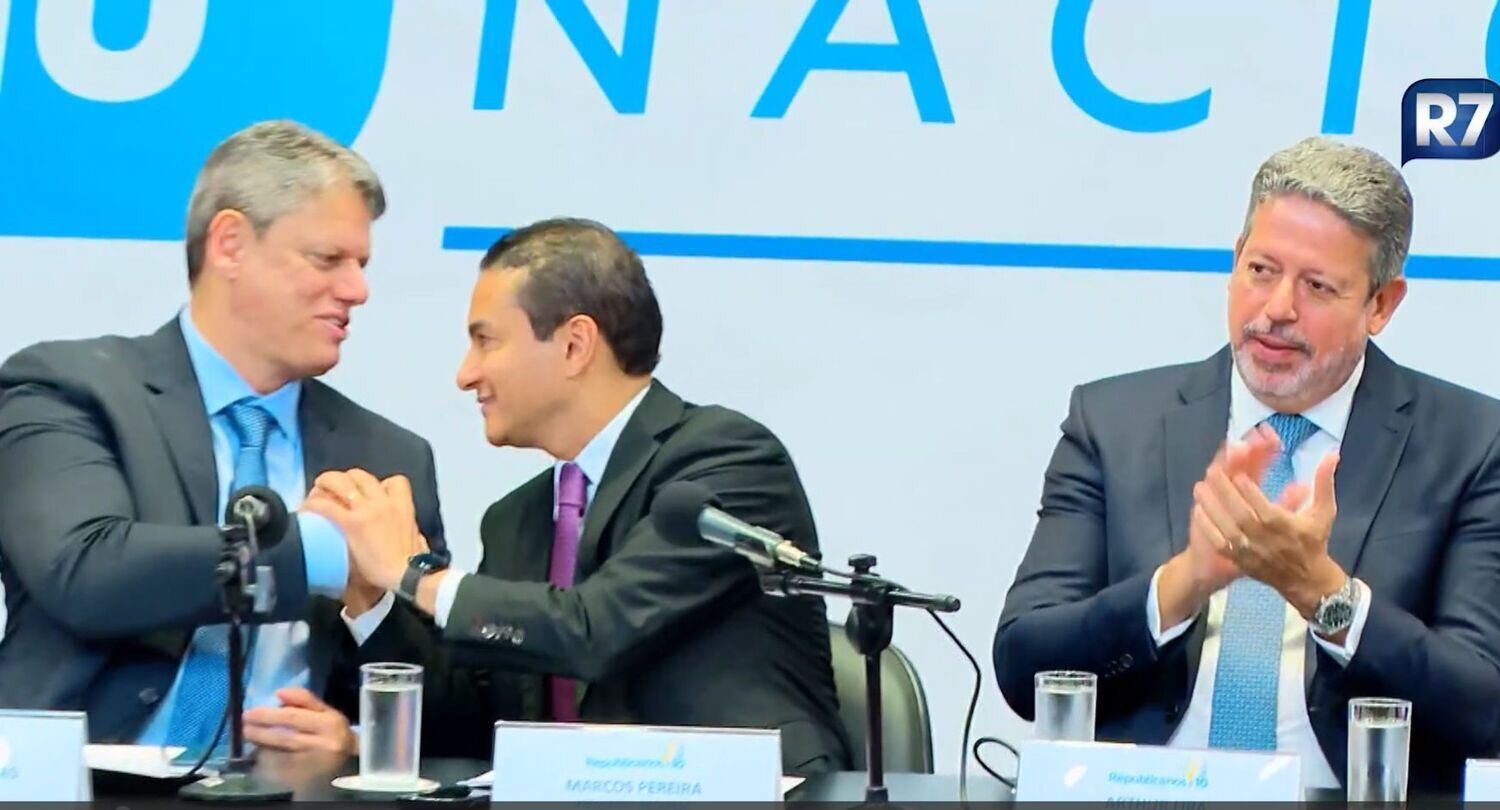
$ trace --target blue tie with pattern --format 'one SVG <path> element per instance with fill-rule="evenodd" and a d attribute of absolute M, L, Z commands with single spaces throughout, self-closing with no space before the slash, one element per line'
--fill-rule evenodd
<path fill-rule="evenodd" d="M 1276 746 L 1278 684 L 1286 602 L 1271 586 L 1243 576 L 1230 585 L 1223 621 L 1211 708 L 1209 743 L 1212 748 L 1274 750 Z M 1283 449 L 1264 475 L 1260 485 L 1266 497 L 1274 502 L 1295 478 L 1291 459 L 1300 445 L 1318 429 L 1303 416 L 1277 413 L 1265 420 L 1279 436 Z"/>
<path fill-rule="evenodd" d="M 226 711 L 227 697 L 228 625 L 220 624 L 199 627 L 194 634 L 183 668 L 168 735 L 168 744 L 187 746 L 191 752 L 201 751 L 212 743 L 221 718 Z M 224 408 L 239 442 L 230 493 L 245 486 L 268 484 L 265 452 L 267 439 L 273 419 L 267 411 L 247 400 L 241 400 Z"/>

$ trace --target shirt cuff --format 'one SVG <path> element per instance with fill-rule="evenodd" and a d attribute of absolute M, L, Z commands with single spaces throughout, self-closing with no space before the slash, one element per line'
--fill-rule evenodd
<path fill-rule="evenodd" d="M 377 629 L 390 612 L 394 603 L 394 595 L 387 591 L 376 604 L 356 618 L 351 618 L 346 607 L 341 612 L 341 617 L 357 645 L 362 645 Z"/>
<path fill-rule="evenodd" d="M 1162 570 L 1159 566 L 1152 577 L 1147 599 L 1146 608 L 1148 627 L 1157 647 L 1161 648 L 1184 634 L 1196 618 L 1196 614 L 1163 632 L 1160 627 L 1160 610 L 1158 598 L 1158 581 Z"/>
<path fill-rule="evenodd" d="M 1354 585 L 1358 592 L 1354 618 L 1347 631 L 1344 642 L 1341 646 L 1323 638 L 1316 633 L 1308 631 L 1313 640 L 1341 666 L 1347 666 L 1354 656 L 1369 613 L 1371 597 L 1371 590 L 1362 580 L 1354 579 Z"/>
<path fill-rule="evenodd" d="M 434 620 L 438 628 L 445 628 L 454 604 L 461 581 L 466 575 L 462 572 L 450 569 L 439 584 L 435 599 Z"/>
<path fill-rule="evenodd" d="M 304 557 L 308 589 L 312 593 L 337 599 L 341 597 L 347 585 L 349 564 L 347 544 L 342 531 L 331 521 L 321 515 L 309 512 L 297 512 L 297 519 Z"/>

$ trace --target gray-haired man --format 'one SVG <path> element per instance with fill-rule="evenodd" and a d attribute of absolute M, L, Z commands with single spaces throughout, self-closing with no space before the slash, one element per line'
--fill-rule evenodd
<path fill-rule="evenodd" d="M 1368 341 L 1384 329 L 1408 290 L 1401 270 L 1411 237 L 1412 197 L 1395 167 L 1370 151 L 1315 137 L 1271 156 L 1257 174 L 1229 280 L 1229 345 L 1205 361 L 1115 377 L 1077 388 L 1045 481 L 1039 522 L 1000 619 L 993 652 L 1002 693 L 1020 715 L 1032 717 L 1034 672 L 1078 668 L 1099 674 L 1098 731 L 1100 738 L 1179 746 L 1297 751 L 1303 759 L 1303 784 L 1328 788 L 1345 781 L 1348 699 L 1359 695 L 1404 698 L 1414 703 L 1411 766 L 1414 786 L 1455 790 L 1464 759 L 1500 750 L 1500 550 L 1500 402 L 1399 366 Z"/>
<path fill-rule="evenodd" d="M 365 302 L 371 223 L 385 208 L 380 182 L 362 158 L 324 136 L 290 121 L 256 124 L 226 139 L 209 157 L 194 188 L 187 223 L 188 306 L 153 335 L 45 343 L 19 351 L 0 368 L 0 572 L 10 620 L 0 650 L 0 707 L 87 710 L 93 740 L 206 747 L 225 740 L 225 632 L 215 571 L 222 545 L 214 526 L 232 489 L 251 484 L 270 485 L 295 509 L 323 469 L 362 466 L 413 491 L 419 524 L 430 543 L 443 544 L 432 458 L 428 444 L 313 379 L 335 366 L 355 308 Z M 354 693 L 351 684 L 329 682 L 347 636 L 367 634 L 379 594 L 351 579 L 343 534 L 317 515 L 299 514 L 284 540 L 263 558 L 276 568 L 277 614 L 253 633 L 248 679 L 247 738 L 261 746 L 347 749 L 351 739 L 346 721 L 317 695 Z M 350 610 L 340 619 L 341 596 Z"/>

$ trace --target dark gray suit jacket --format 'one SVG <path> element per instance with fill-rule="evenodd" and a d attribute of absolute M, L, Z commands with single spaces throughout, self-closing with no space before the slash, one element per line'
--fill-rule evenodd
<path fill-rule="evenodd" d="M 1414 788 L 1456 790 L 1465 757 L 1493 756 L 1500 748 L 1500 521 L 1500 402 L 1397 365 L 1372 344 L 1352 407 L 1335 479 L 1338 510 L 1330 541 L 1331 557 L 1371 587 L 1372 603 L 1356 654 L 1344 668 L 1313 643 L 1307 644 L 1306 697 L 1311 725 L 1336 774 L 1343 780 L 1347 751 L 1347 700 L 1355 696 L 1399 697 L 1413 701 L 1412 775 Z M 1204 633 L 1201 617 L 1186 635 L 1158 650 L 1148 629 L 1144 606 L 1154 569 L 1185 547 L 1193 489 L 1224 439 L 1228 419 L 1231 358 L 1227 348 L 1204 362 L 1140 372 L 1077 387 L 1046 477 L 1037 528 L 1005 604 L 994 645 L 995 669 L 1005 698 L 1022 717 L 1033 717 L 1033 673 L 1046 669 L 1079 669 L 1099 673 L 1098 737 L 1162 745 L 1183 717 L 1195 681 Z"/>
<path fill-rule="evenodd" d="M 0 707 L 87 710 L 93 740 L 131 741 L 171 686 L 193 628 L 221 619 L 221 597 L 213 575 L 222 548 L 216 526 L 217 481 L 210 426 L 180 329 L 175 319 L 148 337 L 116 337 L 38 344 L 16 353 L 0 369 L 0 570 L 10 619 L 0 649 Z M 423 439 L 360 407 L 315 379 L 304 383 L 299 410 L 308 486 L 324 470 L 360 466 L 379 476 L 401 473 L 411 478 L 421 528 L 437 547 L 443 544 L 431 450 Z M 335 600 L 308 595 L 302 546 L 294 521 L 287 537 L 264 556 L 275 569 L 279 597 L 275 621 L 306 619 L 310 625 L 309 661 L 313 690 L 321 692 L 337 658 L 354 655 Z"/>
<path fill-rule="evenodd" d="M 777 598 L 762 594 L 753 565 L 731 552 L 703 541 L 679 541 L 657 534 L 650 517 L 651 502 L 662 487 L 676 480 L 696 480 L 718 495 L 725 511 L 817 550 L 816 529 L 799 477 L 786 450 L 771 432 L 743 415 L 723 408 L 688 404 L 655 382 L 622 432 L 584 520 L 574 587 L 561 591 L 547 584 L 553 529 L 553 472 L 549 469 L 492 505 L 480 524 L 484 556 L 477 576 L 464 578 L 442 636 L 449 644 L 413 650 L 399 646 L 414 634 L 388 620 L 360 651 L 365 657 L 423 659 L 430 667 L 427 717 L 439 718 L 423 749 L 487 757 L 494 719 L 547 719 L 542 673 L 559 673 L 585 681 L 578 710 L 585 721 L 683 725 L 780 728 L 786 772 L 808 773 L 848 767 L 848 743 L 836 706 L 824 601 L 814 597 Z"/>

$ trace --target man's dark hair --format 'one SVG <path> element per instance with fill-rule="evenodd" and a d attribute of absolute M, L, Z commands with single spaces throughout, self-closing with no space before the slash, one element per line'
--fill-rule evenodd
<path fill-rule="evenodd" d="M 525 269 L 528 274 L 517 291 L 517 301 L 527 316 L 538 340 L 547 340 L 564 321 L 578 314 L 592 317 L 626 375 L 638 376 L 651 373 L 657 367 L 663 325 L 660 309 L 639 256 L 608 227 L 588 219 L 556 218 L 536 222 L 508 233 L 490 247 L 480 263 L 481 271 L 500 269 Z"/>

